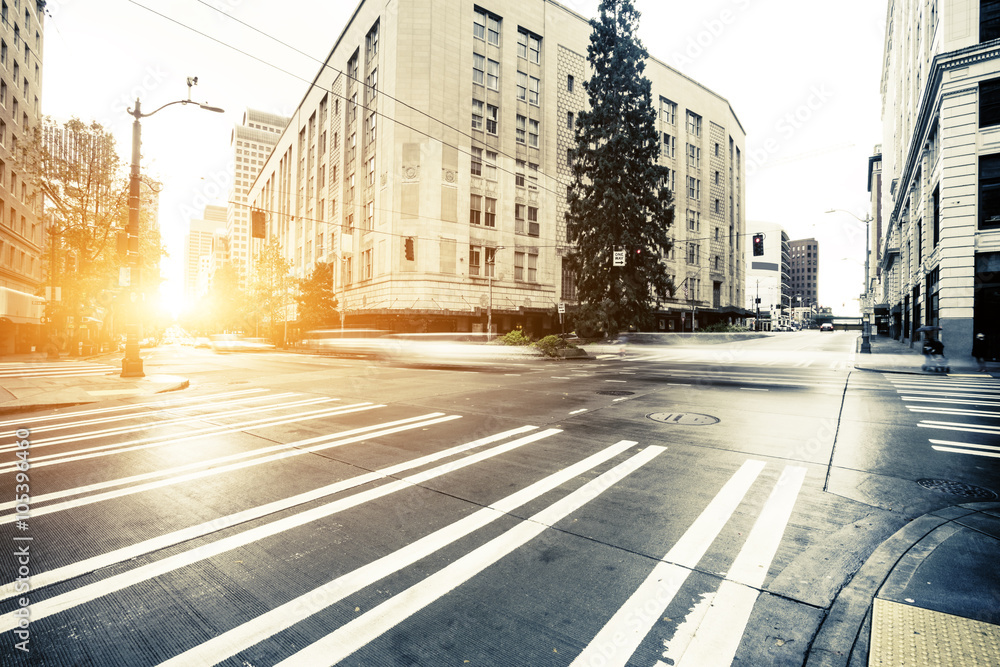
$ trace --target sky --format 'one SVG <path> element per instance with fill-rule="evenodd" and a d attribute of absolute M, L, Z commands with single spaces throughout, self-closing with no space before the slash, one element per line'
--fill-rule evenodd
<path fill-rule="evenodd" d="M 232 176 L 231 133 L 248 107 L 289 116 L 294 111 L 358 3 L 354 0 L 301 0 L 290 4 L 269 0 L 47 0 L 44 39 L 42 113 L 62 122 L 72 117 L 99 122 L 114 133 L 122 159 L 130 158 L 132 117 L 127 112 L 139 98 L 144 113 L 188 96 L 187 77 L 198 76 L 191 99 L 225 109 L 223 115 L 176 104 L 142 121 L 142 172 L 162 182 L 159 221 L 169 256 L 163 263 L 167 301 L 176 302 L 183 289 L 183 239 L 189 220 L 200 217 L 206 203 L 224 205 Z M 671 66 L 727 99 L 747 134 L 747 232 L 752 234 L 754 220 L 781 224 L 792 239 L 816 237 L 820 244 L 820 302 L 840 314 L 857 314 L 864 280 L 864 218 L 868 209 L 867 160 L 881 140 L 880 80 L 887 3 L 874 0 L 844 0 L 838 4 L 777 0 L 633 0 L 641 15 L 639 37 L 651 56 Z M 564 0 L 562 4 L 589 18 L 595 15 L 600 0 Z"/>

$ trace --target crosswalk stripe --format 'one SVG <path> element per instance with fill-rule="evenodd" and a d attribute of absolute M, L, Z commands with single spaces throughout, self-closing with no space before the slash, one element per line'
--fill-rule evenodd
<path fill-rule="evenodd" d="M 707 615 L 700 625 L 691 644 L 677 663 L 678 667 L 727 667 L 732 664 L 759 593 L 782 538 L 806 474 L 806 467 L 786 466 L 722 584 L 716 594 Z"/>
<path fill-rule="evenodd" d="M 666 608 L 730 518 L 766 465 L 760 461 L 748 460 L 736 472 L 679 540 L 656 565 L 632 596 L 625 602 L 575 660 L 571 663 L 571 667 L 623 667 L 660 616 L 660 611 Z"/>
<path fill-rule="evenodd" d="M 944 447 L 935 445 L 931 447 L 937 451 L 956 453 L 995 458 L 1000 458 L 1000 452 L 981 451 L 977 450 L 956 448 L 950 447 Z"/>
<path fill-rule="evenodd" d="M 39 423 L 43 423 L 82 416 L 132 410 L 136 411 L 136 415 L 143 414 L 141 410 L 150 406 L 164 407 L 179 406 L 184 404 L 231 396 L 243 395 L 269 391 L 264 388 L 258 388 L 187 397 L 168 401 L 161 400 L 153 402 L 138 403 L 80 410 L 74 410 L 59 414 L 53 414 L 0 421 L 0 427 L 14 426 L 23 427 Z M 13 435 L 14 431 L 0 432 L 0 437 Z"/>
<path fill-rule="evenodd" d="M 987 445 L 958 442 L 933 439 L 928 440 L 933 444 L 949 446 L 953 446 L 988 450 L 995 451 L 1000 451 L 1000 446 L 992 445 Z"/>
<path fill-rule="evenodd" d="M 278 452 L 263 457 L 199 471 L 166 479 L 85 497 L 39 508 L 33 503 L 31 510 L 32 518 L 124 496 L 233 471 L 357 442 L 414 428 L 418 428 L 461 418 L 457 415 L 431 417 L 424 415 L 421 422 L 413 418 L 399 421 L 409 422 L 402 425 L 374 430 L 353 437 L 337 439 L 333 441 L 301 448 L 301 443 L 291 443 L 279 445 L 263 449 Z M 14 522 L 17 517 L 16 513 L 0 517 L 0 525 Z M 250 451 L 224 458 L 231 459 L 258 455 L 260 451 Z M 112 485 L 120 485 L 122 480 L 113 480 Z M 161 476 L 165 473 L 161 471 L 153 474 Z M 320 436 L 328 440 L 333 436 Z M 385 427 L 389 424 L 381 424 L 377 427 Z M 194 465 L 202 466 L 206 463 L 202 462 Z M 430 413 L 440 415 L 444 413 Z"/>
<path fill-rule="evenodd" d="M 342 626 L 337 630 L 277 664 L 283 667 L 294 665 L 332 665 L 345 658 L 421 609 L 433 602 L 539 535 L 663 452 L 666 448 L 659 446 L 650 446 L 494 539 L 481 546 L 416 584 Z"/>
<path fill-rule="evenodd" d="M 917 396 L 901 396 L 901 400 L 905 401 L 938 403 L 953 404 L 957 403 L 962 405 L 985 406 L 1000 406 L 1000 400 L 992 401 L 974 401 L 963 399 L 957 400 L 953 398 L 923 397 Z"/>
<path fill-rule="evenodd" d="M 199 429 L 189 429 L 183 438 L 171 434 L 94 447 L 83 450 L 75 450 L 58 454 L 34 458 L 31 467 L 37 468 L 142 449 L 176 444 L 181 442 L 243 431 L 253 428 L 257 429 L 317 419 L 359 411 L 380 408 L 385 406 L 366 403 L 361 403 L 298 413 L 285 417 L 274 417 L 244 422 L 234 427 L 220 427 L 216 426 Z M 16 462 L 0 467 L 0 474 L 17 471 Z M 8 505 L 0 502 L 0 511 Z"/>
<path fill-rule="evenodd" d="M 49 571 L 41 571 L 32 575 L 31 587 L 35 590 L 79 576 L 149 553 L 166 548 L 325 497 L 381 479 L 489 444 L 534 430 L 539 427 L 529 425 L 509 430 L 408 461 L 377 471 L 340 481 L 327 486 L 176 531 Z M 15 581 L 0 587 L 0 601 L 16 595 Z M 523 444 L 540 439 L 536 437 L 531 440 L 524 440 Z M 559 431 L 550 429 L 548 435 Z"/>
<path fill-rule="evenodd" d="M 996 434 L 1000 434 L 1000 427 L 994 426 L 975 426 L 962 424 L 953 422 L 929 421 L 923 420 L 918 423 L 918 427 L 960 431 L 977 433 Z"/>
<path fill-rule="evenodd" d="M 256 618 L 163 663 L 159 667 L 184 667 L 191 664 L 215 664 L 248 648 L 330 606 L 361 589 L 411 565 L 419 560 L 464 537 L 548 492 L 620 454 L 636 444 L 632 441 L 621 441 L 604 450 L 535 483 L 460 520 L 434 532 L 396 551 L 329 582 Z"/>
<path fill-rule="evenodd" d="M 927 407 L 922 407 L 906 406 L 911 412 L 961 416 L 971 416 L 1000 418 L 1000 412 L 995 412 L 976 410 L 967 410 L 951 408 Z"/>

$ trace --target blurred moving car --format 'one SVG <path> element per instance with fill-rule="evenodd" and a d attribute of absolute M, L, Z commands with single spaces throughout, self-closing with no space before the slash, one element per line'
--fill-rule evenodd
<path fill-rule="evenodd" d="M 237 334 L 217 334 L 212 336 L 210 343 L 212 350 L 218 353 L 239 352 L 254 352 L 272 350 L 276 347 L 270 341 L 264 338 L 250 337 L 244 337 Z"/>
<path fill-rule="evenodd" d="M 379 357 L 384 343 L 383 338 L 393 332 L 384 330 L 370 329 L 328 329 L 308 331 L 305 335 L 299 347 L 321 354 L 327 354 L 344 356 Z"/>
<path fill-rule="evenodd" d="M 820 325 L 819 330 L 822 331 L 834 331 L 834 326 L 830 323 L 824 323 Z"/>
<path fill-rule="evenodd" d="M 484 333 L 455 332 L 451 333 L 395 334 L 384 337 L 380 360 L 397 365 L 452 366 L 495 368 L 539 358 L 544 356 L 538 349 L 528 346 L 510 346 L 494 343 L 495 337 Z"/>
<path fill-rule="evenodd" d="M 207 337 L 202 336 L 195 338 L 193 343 L 195 348 L 211 348 L 211 340 Z"/>

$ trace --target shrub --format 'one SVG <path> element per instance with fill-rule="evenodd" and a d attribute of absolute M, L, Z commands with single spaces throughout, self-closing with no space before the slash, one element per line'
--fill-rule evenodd
<path fill-rule="evenodd" d="M 535 347 L 541 351 L 548 357 L 558 357 L 558 350 L 569 348 L 575 348 L 576 346 L 569 343 L 566 340 L 555 335 L 549 335 L 532 344 Z"/>
<path fill-rule="evenodd" d="M 699 329 L 699 332 L 710 333 L 730 333 L 747 332 L 751 330 L 746 327 L 719 322 Z"/>
<path fill-rule="evenodd" d="M 497 339 L 502 345 L 519 346 L 523 346 L 531 343 L 531 339 L 520 329 L 516 329 Z"/>

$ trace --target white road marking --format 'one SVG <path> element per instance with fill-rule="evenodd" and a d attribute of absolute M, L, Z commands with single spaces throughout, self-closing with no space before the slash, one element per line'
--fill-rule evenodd
<path fill-rule="evenodd" d="M 418 418 L 412 418 L 394 423 L 409 422 L 403 425 L 386 428 L 390 424 L 382 424 L 366 428 L 367 433 L 347 438 L 340 437 L 333 441 L 301 448 L 306 441 L 283 444 L 220 458 L 224 460 L 254 456 L 264 451 L 278 451 L 274 454 L 250 460 L 173 477 L 167 479 L 85 497 L 39 508 L 33 504 L 31 511 L 32 518 L 77 507 L 219 474 L 357 442 L 410 429 L 423 427 L 460 418 L 458 415 L 430 417 L 444 413 L 431 413 Z M 16 513 L 0 517 L 0 525 L 13 522 L 17 517 Z M 329 440 L 344 434 L 317 436 L 310 441 Z M 69 495 L 78 495 L 82 489 L 78 488 L 57 493 Z M 104 483 L 115 486 L 122 485 L 122 479 Z M 148 475 L 162 476 L 163 472 L 159 471 Z M 191 466 L 203 467 L 206 462 L 202 462 Z M 35 498 L 33 502 L 42 502 Z M 50 497 L 57 494 L 46 494 Z"/>
<path fill-rule="evenodd" d="M 760 391 L 765 392 L 769 391 L 768 389 L 764 388 L 755 388 L 741 387 L 740 390 L 747 391 Z"/>
<path fill-rule="evenodd" d="M 1000 427 L 994 426 L 975 426 L 952 422 L 929 421 L 923 420 L 918 423 L 918 427 L 960 431 L 978 433 L 982 433 L 1000 435 Z"/>
<path fill-rule="evenodd" d="M 627 383 L 627 381 L 625 380 L 605 380 L 605 382 L 612 383 Z"/>
<path fill-rule="evenodd" d="M 638 589 L 614 615 L 573 662 L 570 667 L 623 667 L 676 594 L 730 518 L 764 467 L 761 461 L 748 460 L 735 473 L 680 539 L 656 565 Z"/>
<path fill-rule="evenodd" d="M 713 603 L 677 667 L 729 667 L 732 663 L 769 568 L 779 546 L 806 474 L 805 467 L 786 466 L 759 515 L 744 544 L 717 592 Z"/>
<path fill-rule="evenodd" d="M 996 451 L 1000 451 L 1000 446 L 976 444 L 941 440 L 934 439 L 930 439 L 929 442 L 940 445 L 951 446 L 989 450 Z"/>
<path fill-rule="evenodd" d="M 579 414 L 587 411 L 589 409 L 580 409 L 569 412 L 570 416 L 571 415 Z"/>
<path fill-rule="evenodd" d="M 906 406 L 910 412 L 962 416 L 974 416 L 1000 418 L 1000 412 L 996 412 L 975 410 L 965 410 L 953 408 L 923 407 Z"/>
<path fill-rule="evenodd" d="M 932 448 L 937 451 L 955 453 L 965 454 L 996 458 L 1000 458 L 1000 452 L 981 451 L 975 450 L 936 446 L 932 446 Z"/>
<path fill-rule="evenodd" d="M 212 533 L 350 489 L 380 479 L 485 445 L 538 429 L 534 426 L 524 426 L 480 439 L 370 473 L 338 482 L 330 485 L 179 530 L 49 571 L 41 571 L 32 575 L 31 585 L 34 590 L 92 572 L 105 567 Z M 0 587 L 0 601 L 16 595 L 15 582 L 11 582 Z"/>
<path fill-rule="evenodd" d="M 279 663 L 281 667 L 293 665 L 331 665 L 339 662 L 410 616 L 438 599 L 540 534 L 664 451 L 664 447 L 650 446 L 642 451 L 496 538 L 481 546 L 406 590 L 342 626 L 337 630 Z"/>

